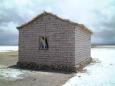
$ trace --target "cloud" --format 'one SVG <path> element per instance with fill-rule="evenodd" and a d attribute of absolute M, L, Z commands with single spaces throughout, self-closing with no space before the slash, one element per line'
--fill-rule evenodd
<path fill-rule="evenodd" d="M 8 23 L 4 23 L 0 24 L 0 44 L 3 44 L 1 45 L 6 44 L 17 44 L 18 40 L 18 32 L 16 28 L 17 24 L 13 23 L 14 22 L 10 22 Z"/>
<path fill-rule="evenodd" d="M 113 0 L 109 0 L 111 1 L 106 2 L 106 6 L 105 4 L 102 9 L 95 9 L 94 12 L 95 15 L 94 16 L 95 19 L 92 25 L 93 29 L 94 27 L 95 35 L 93 36 L 95 40 L 98 38 L 101 38 L 102 42 L 100 43 L 104 43 L 115 44 L 115 13 L 114 8 L 115 10 L 115 5 Z M 96 36 L 97 38 L 95 38 Z M 97 42 L 98 44 L 98 41 Z"/>
<path fill-rule="evenodd" d="M 108 43 L 112 44 L 115 43 L 115 13 L 114 8 L 115 10 L 115 5 L 114 0 L 84 0 L 86 1 L 82 0 L 62 0 L 64 1 L 60 2 L 59 7 L 60 7 L 60 11 L 61 15 L 66 16 L 68 18 L 72 19 L 74 21 L 85 24 L 88 27 L 94 32 L 94 35 L 92 37 L 92 43 Z"/>
<path fill-rule="evenodd" d="M 17 44 L 18 38 L 18 32 L 16 28 L 18 26 L 25 22 L 28 22 L 26 21 L 31 20 L 32 17 L 34 17 L 42 11 L 46 9 L 47 10 L 51 10 L 50 7 L 48 9 L 49 4 L 53 3 L 54 0 L 48 0 L 44 2 L 43 0 L 0 0 L 0 1 L 2 4 L 0 6 L 0 44 Z"/>
<path fill-rule="evenodd" d="M 92 43 L 115 43 L 115 28 L 115 13 L 114 8 L 115 10 L 115 5 L 114 0 L 0 0 L 0 1 L 2 4 L 0 6 L 0 44 L 7 43 L 17 43 L 18 33 L 17 29 L 16 31 L 16 26 L 20 25 L 25 22 L 32 19 L 34 17 L 40 13 L 45 10 L 48 11 L 52 12 L 56 14 L 61 17 L 73 20 L 73 21 L 85 24 L 86 26 L 94 32 L 94 34 L 92 37 Z"/>

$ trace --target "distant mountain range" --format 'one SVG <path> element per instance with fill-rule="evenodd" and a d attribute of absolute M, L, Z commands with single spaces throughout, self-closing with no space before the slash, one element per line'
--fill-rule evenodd
<path fill-rule="evenodd" d="M 11 46 L 18 46 L 18 43 L 0 43 L 0 46 L 4 45 L 8 46 L 6 45 Z M 97 46 L 110 45 L 115 45 L 115 43 L 107 44 L 109 43 L 97 44 L 93 44 L 95 43 L 91 44 L 91 46 Z"/>
<path fill-rule="evenodd" d="M 5 44 L 0 43 L 0 46 L 18 46 L 18 44 L 14 44 L 13 42 L 12 44 L 4 43 Z"/>
<path fill-rule="evenodd" d="M 108 45 L 115 45 L 115 43 L 105 43 L 97 44 L 99 43 L 95 44 L 90 44 L 93 46 L 97 46 Z"/>

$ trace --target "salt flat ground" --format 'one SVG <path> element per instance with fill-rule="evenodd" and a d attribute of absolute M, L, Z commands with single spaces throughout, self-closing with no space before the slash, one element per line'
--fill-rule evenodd
<path fill-rule="evenodd" d="M 91 53 L 92 59 L 93 57 L 96 61 L 97 59 L 97 63 L 92 63 L 83 69 L 87 71 L 83 73 L 78 72 L 80 73 L 78 73 L 62 86 L 115 86 L 115 47 L 105 47 L 107 48 L 101 47 L 102 48 L 97 47 L 99 48 L 93 48 L 91 49 Z"/>
<path fill-rule="evenodd" d="M 18 59 L 17 57 L 17 53 L 16 51 L 10 52 L 9 52 L 9 48 L 8 51 L 8 52 L 0 52 L 0 86 L 62 86 L 66 81 L 72 77 L 72 74 L 68 74 L 55 72 L 47 71 L 35 71 L 29 70 L 17 69 L 14 67 L 10 67 L 13 65 L 15 65 Z M 3 49 L 6 51 L 7 51 L 7 50 Z"/>
<path fill-rule="evenodd" d="M 84 71 L 74 74 L 74 77 L 73 74 L 66 74 L 58 73 L 48 72 L 36 71 L 24 70 L 12 68 L 7 68 L 10 66 L 16 64 L 17 60 L 17 52 L 13 52 L 3 53 L 5 52 L 0 53 L 0 86 L 63 86 L 61 85 L 66 86 L 115 86 L 115 47 L 99 47 L 95 48 L 92 48 L 91 51 L 91 55 L 94 60 L 94 62 L 90 64 L 82 70 L 84 70 Z"/>
<path fill-rule="evenodd" d="M 18 50 L 18 46 L 1 46 L 0 44 L 0 52 L 6 52 L 17 51 Z"/>

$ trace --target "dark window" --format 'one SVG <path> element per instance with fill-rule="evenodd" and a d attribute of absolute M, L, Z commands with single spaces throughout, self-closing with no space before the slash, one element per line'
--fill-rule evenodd
<path fill-rule="evenodd" d="M 49 45 L 48 47 L 48 42 L 47 37 L 42 36 L 42 37 L 39 38 L 39 49 L 48 49 Z"/>

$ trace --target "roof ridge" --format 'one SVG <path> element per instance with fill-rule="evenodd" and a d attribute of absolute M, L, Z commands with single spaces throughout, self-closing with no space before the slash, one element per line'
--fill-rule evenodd
<path fill-rule="evenodd" d="M 43 12 L 32 18 L 32 19 L 25 23 L 17 27 L 17 28 L 21 28 L 26 25 L 30 23 L 39 17 L 44 16 L 51 13 L 44 11 Z"/>
<path fill-rule="evenodd" d="M 59 19 L 63 21 L 70 22 L 68 23 L 78 24 L 78 23 L 70 21 L 69 19 L 66 19 L 58 17 L 57 15 L 50 12 L 44 11 L 35 17 L 33 17 L 33 19 L 17 27 L 18 28 L 20 28 L 30 23 L 39 17 L 47 15 L 51 15 L 54 16 Z"/>
<path fill-rule="evenodd" d="M 18 29 L 23 27 L 29 24 L 38 18 L 46 15 L 51 15 L 63 21 L 73 24 L 77 25 L 85 29 L 91 33 L 92 33 L 92 31 L 85 27 L 84 24 L 80 24 L 72 21 L 71 20 L 62 18 L 50 12 L 44 11 L 38 15 L 28 22 L 25 23 L 20 26 L 17 27 Z"/>

